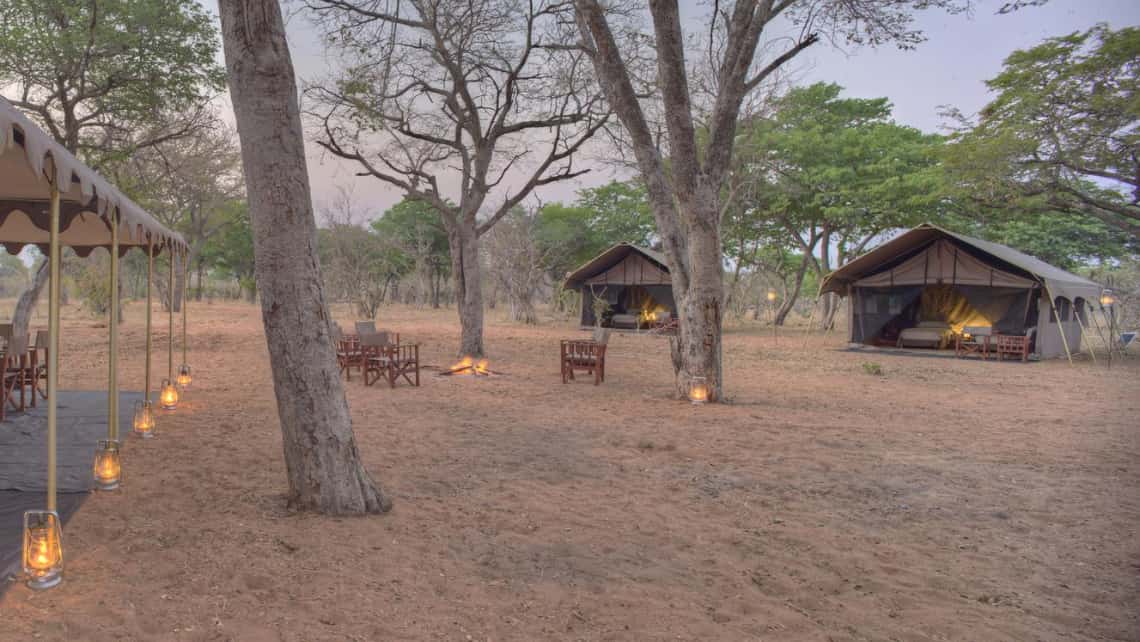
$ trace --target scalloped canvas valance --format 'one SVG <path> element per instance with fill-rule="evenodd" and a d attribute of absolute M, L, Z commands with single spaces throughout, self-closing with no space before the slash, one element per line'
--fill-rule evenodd
<path fill-rule="evenodd" d="M 186 243 L 181 235 L 168 229 L 93 170 L 80 161 L 8 102 L 0 97 L 0 242 L 9 253 L 16 253 L 28 245 L 36 245 L 45 251 L 49 240 L 49 207 L 52 184 L 59 185 L 61 194 L 60 241 L 84 257 L 97 247 L 108 247 L 111 243 L 111 221 L 113 217 L 119 220 L 119 244 L 123 251 L 132 246 L 146 246 L 153 242 L 156 253 L 169 249 L 179 252 L 185 251 Z"/>

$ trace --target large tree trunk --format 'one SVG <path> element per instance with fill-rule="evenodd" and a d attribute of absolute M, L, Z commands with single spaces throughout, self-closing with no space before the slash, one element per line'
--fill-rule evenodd
<path fill-rule="evenodd" d="M 390 510 L 391 504 L 361 464 L 334 350 L 331 321 L 324 296 L 317 250 L 317 232 L 312 206 L 294 75 L 278 0 L 220 0 L 219 5 L 229 83 L 241 145 L 254 241 L 256 276 L 273 376 L 292 506 L 332 514 L 378 513 Z"/>
<path fill-rule="evenodd" d="M 724 304 L 724 279 L 717 199 L 713 189 L 705 189 L 704 198 L 695 198 L 686 203 L 679 203 L 681 217 L 690 222 L 687 247 L 687 269 L 678 274 L 671 273 L 675 295 L 679 292 L 678 304 L 679 324 L 678 334 L 671 342 L 674 369 L 677 375 L 676 379 L 677 395 L 687 396 L 692 377 L 704 377 L 709 388 L 710 400 L 719 402 L 723 397 L 723 382 L 721 342 Z"/>
<path fill-rule="evenodd" d="M 30 285 L 21 293 L 12 316 L 12 336 L 23 336 L 28 335 L 31 316 L 42 291 L 50 279 L 49 261 L 44 260 L 36 272 Z"/>
<path fill-rule="evenodd" d="M 454 224 L 448 223 L 447 230 L 456 290 L 457 305 L 461 328 L 461 339 L 458 356 L 484 357 L 483 328 L 484 315 L 478 238 L 476 224 L 473 218 L 460 214 Z"/>

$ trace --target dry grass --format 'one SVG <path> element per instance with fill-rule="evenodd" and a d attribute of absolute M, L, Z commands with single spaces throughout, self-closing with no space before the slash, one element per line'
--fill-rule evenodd
<path fill-rule="evenodd" d="M 745 326 L 725 337 L 730 404 L 695 408 L 672 398 L 665 340 L 620 334 L 611 340 L 607 384 L 560 384 L 556 339 L 577 334 L 566 323 L 524 327 L 491 320 L 487 333 L 496 378 L 425 376 L 422 388 L 364 388 L 357 378 L 347 387 L 361 453 L 397 504 L 389 515 L 341 520 L 287 512 L 282 505 L 284 475 L 268 363 L 257 307 L 218 304 L 191 308 L 195 385 L 185 406 L 161 419 L 159 439 L 127 443 L 123 491 L 92 496 L 66 530 L 67 577 L 63 587 L 39 595 L 15 585 L 0 602 L 0 637 L 84 640 L 679 639 L 931 640 L 1140 639 L 1140 466 L 1136 361 L 1108 372 L 1087 364 L 1023 364 L 875 356 L 881 375 L 865 375 L 866 355 L 839 352 L 838 336 L 802 343 Z M 381 324 L 422 343 L 425 362 L 448 365 L 458 338 L 454 312 L 384 308 Z M 104 330 L 79 315 L 65 319 L 66 386 L 98 389 L 105 375 Z M 122 340 L 127 382 L 141 381 L 141 307 L 133 304 Z"/>

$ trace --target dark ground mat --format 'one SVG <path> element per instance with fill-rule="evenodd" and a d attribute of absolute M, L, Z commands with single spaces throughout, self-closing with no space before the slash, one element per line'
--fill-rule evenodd
<path fill-rule="evenodd" d="M 2 579 L 18 572 L 22 541 L 23 511 L 31 509 L 43 509 L 46 505 L 46 467 L 47 459 L 46 436 L 46 402 L 41 399 L 37 408 L 30 408 L 24 413 L 12 412 L 0 426 L 0 593 L 10 584 Z M 61 519 L 65 524 L 93 488 L 92 466 L 94 451 L 98 440 L 105 438 L 107 431 L 107 393 L 98 391 L 60 391 L 57 408 L 58 452 L 58 490 L 57 501 Z M 142 400 L 142 393 L 123 391 L 120 395 L 120 436 L 124 442 L 130 433 L 134 402 Z"/>

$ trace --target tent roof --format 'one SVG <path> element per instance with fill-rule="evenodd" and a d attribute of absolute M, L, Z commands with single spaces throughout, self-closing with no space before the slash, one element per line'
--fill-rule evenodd
<path fill-rule="evenodd" d="M 96 247 L 105 247 L 111 244 L 110 221 L 114 213 L 119 219 L 119 242 L 122 247 L 154 245 L 156 252 L 170 248 L 184 250 L 187 245 L 181 235 L 165 227 L 96 172 L 83 163 L 5 100 L 0 97 L 0 242 L 9 252 L 16 253 L 29 244 L 44 247 L 49 243 L 51 186 L 61 185 L 60 239 L 62 244 L 73 248 L 81 255 L 86 255 Z"/>
<path fill-rule="evenodd" d="M 587 280 L 610 269 L 624 260 L 632 253 L 639 253 L 658 265 L 668 274 L 669 269 L 663 254 L 654 250 L 633 244 L 622 242 L 611 247 L 566 276 L 564 289 L 575 289 Z"/>
<path fill-rule="evenodd" d="M 879 246 L 827 275 L 821 286 L 821 293 L 832 292 L 846 295 L 848 286 L 861 278 L 876 273 L 895 261 L 901 256 L 915 252 L 941 238 L 949 238 L 961 245 L 971 248 L 983 258 L 1002 263 L 1017 269 L 1048 287 L 1054 296 L 1063 296 L 1070 299 L 1078 297 L 1093 299 L 1099 296 L 1102 286 L 1094 282 L 1051 265 L 1039 259 L 1006 246 L 952 232 L 929 223 L 924 223 Z"/>

